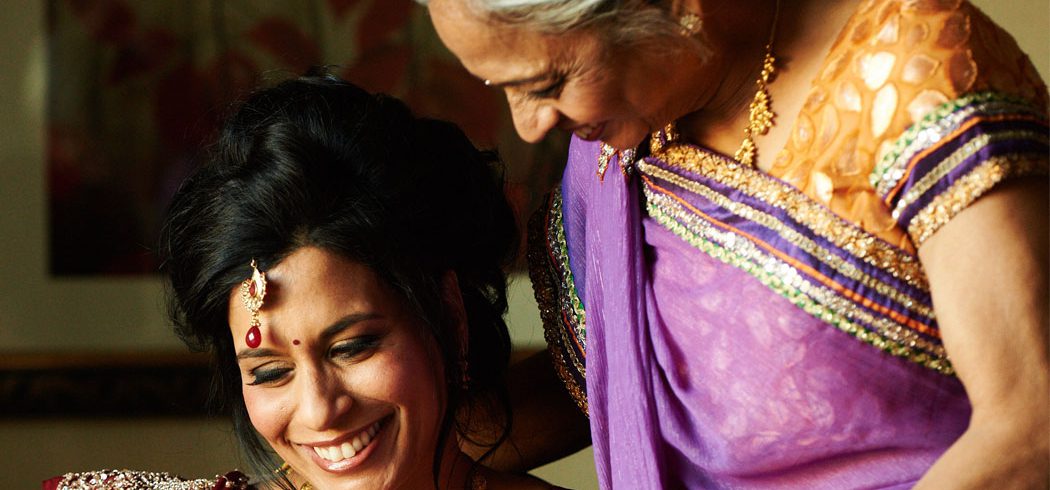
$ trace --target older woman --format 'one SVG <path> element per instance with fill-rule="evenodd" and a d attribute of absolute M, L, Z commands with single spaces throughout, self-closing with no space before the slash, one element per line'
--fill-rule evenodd
<path fill-rule="evenodd" d="M 848 1 L 430 0 L 428 9 L 441 38 L 471 73 L 506 92 L 519 135 L 533 142 L 555 127 L 575 133 L 563 181 L 534 223 L 530 254 L 532 273 L 556 370 L 588 419 L 602 488 L 753 487 L 757 488 L 1046 487 L 1048 475 L 1048 270 L 1046 88 L 1014 41 L 976 8 L 961 0 Z M 527 466 L 572 445 L 573 413 L 543 419 L 543 437 L 514 432 L 522 458 L 506 457 L 506 466 Z M 545 402 L 520 396 L 515 409 L 517 427 L 532 427 Z"/>
<path fill-rule="evenodd" d="M 458 428 L 469 421 L 467 406 L 488 407 L 497 397 L 511 346 L 502 315 L 506 307 L 504 261 L 513 256 L 517 236 L 492 154 L 478 150 L 450 123 L 414 117 L 403 104 L 327 76 L 308 76 L 253 94 L 226 124 L 211 160 L 182 186 L 170 207 L 160 250 L 171 284 L 173 317 L 177 330 L 190 345 L 213 353 L 219 399 L 233 416 L 235 430 L 260 480 L 256 488 L 439 488 L 444 489 L 551 488 L 536 479 L 486 470 L 462 454 L 457 446 Z M 68 476 L 57 488 L 213 488 L 207 480 L 182 481 L 166 475 L 125 472 Z M 214 488 L 248 484 L 240 473 L 221 478 Z"/>

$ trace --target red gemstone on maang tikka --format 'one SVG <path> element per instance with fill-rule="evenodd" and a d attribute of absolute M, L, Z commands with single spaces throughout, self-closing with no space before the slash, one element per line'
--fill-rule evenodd
<path fill-rule="evenodd" d="M 241 289 L 241 296 L 245 307 L 251 315 L 251 320 L 250 327 L 245 338 L 245 342 L 249 348 L 257 348 L 261 343 L 262 338 L 260 328 L 260 322 L 258 316 L 258 311 L 263 305 L 264 298 L 266 294 L 266 282 L 265 273 L 258 271 L 254 258 L 251 263 L 252 273 L 252 277 L 242 282 Z"/>
<path fill-rule="evenodd" d="M 253 325 L 248 331 L 245 338 L 245 342 L 249 348 L 257 348 L 261 343 L 261 333 L 258 325 Z"/>

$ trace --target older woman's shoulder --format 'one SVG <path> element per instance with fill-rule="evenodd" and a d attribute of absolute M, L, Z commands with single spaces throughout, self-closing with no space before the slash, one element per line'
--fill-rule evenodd
<path fill-rule="evenodd" d="M 915 240 L 884 203 L 891 180 L 878 178 L 914 128 L 942 112 L 966 105 L 969 99 L 1022 100 L 1036 112 L 1046 112 L 1047 90 L 1028 57 L 1020 50 L 1013 38 L 973 5 L 963 0 L 864 0 L 842 30 L 813 83 L 782 156 L 772 172 L 834 210 L 838 214 L 889 242 L 911 251 Z"/>
<path fill-rule="evenodd" d="M 992 91 L 1025 99 L 1040 107 L 1047 105 L 1046 87 L 1028 57 L 1018 46 L 1013 37 L 972 4 L 962 0 L 866 0 L 842 35 L 821 78 L 826 79 L 854 80 L 861 95 L 867 92 L 884 100 L 896 100 L 898 110 L 891 116 L 873 121 L 887 125 L 887 130 L 899 129 L 918 121 L 938 105 L 972 93 Z M 872 132 L 879 133 L 880 127 L 875 127 Z"/>

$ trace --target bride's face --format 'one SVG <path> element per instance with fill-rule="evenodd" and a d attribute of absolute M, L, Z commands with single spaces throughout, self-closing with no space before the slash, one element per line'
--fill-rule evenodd
<path fill-rule="evenodd" d="M 241 373 L 244 399 L 253 427 L 300 476 L 319 488 L 422 488 L 432 486 L 432 466 L 445 404 L 444 373 L 435 342 L 401 299 L 367 267 L 318 248 L 301 248 L 266 272 L 268 286 L 264 304 L 259 313 L 262 342 L 255 349 L 247 346 L 245 339 L 251 319 L 236 289 L 229 298 L 229 320 Z"/>

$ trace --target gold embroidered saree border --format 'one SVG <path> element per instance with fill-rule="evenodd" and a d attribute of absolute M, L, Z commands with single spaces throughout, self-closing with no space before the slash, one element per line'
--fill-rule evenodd
<path fill-rule="evenodd" d="M 701 184 L 651 164 L 640 164 L 639 168 L 644 173 L 672 183 L 679 187 L 699 195 L 738 216 L 744 217 L 767 228 L 782 238 L 848 278 L 898 302 L 913 313 L 932 319 L 934 315 L 933 310 L 921 301 L 904 293 L 874 276 L 866 273 L 851 263 L 834 254 L 810 238 L 789 227 L 782 226 L 778 218 L 744 203 L 735 201 L 706 187 Z M 914 287 L 922 284 L 912 283 Z"/>
<path fill-rule="evenodd" d="M 670 165 L 700 175 L 785 211 L 787 215 L 797 222 L 807 224 L 811 231 L 864 262 L 885 271 L 893 277 L 921 290 L 928 290 L 926 276 L 917 257 L 874 236 L 860 228 L 849 223 L 829 209 L 812 200 L 802 192 L 757 170 L 717 156 L 692 146 L 680 144 L 666 146 L 660 153 L 652 155 Z M 639 163 L 640 169 L 647 165 Z"/>
<path fill-rule="evenodd" d="M 585 359 L 580 359 L 571 345 L 576 344 L 585 354 L 585 311 L 577 293 L 569 264 L 562 217 L 562 202 L 560 188 L 553 191 L 546 204 L 534 213 L 528 225 L 528 259 L 530 276 L 544 327 L 544 335 L 559 377 L 578 406 L 585 415 L 589 415 L 589 410 L 586 390 L 572 373 L 576 372 L 585 381 Z M 570 331 L 575 333 L 576 338 L 570 337 Z"/>
<path fill-rule="evenodd" d="M 917 256 L 884 241 L 839 216 L 786 183 L 708 151 L 681 143 L 667 146 L 652 154 L 653 159 L 637 163 L 650 216 L 688 244 L 723 262 L 743 270 L 810 315 L 878 349 L 946 375 L 954 375 L 954 370 L 940 341 L 925 275 Z M 732 216 L 742 218 L 742 228 L 718 221 Z M 704 208 L 716 213 L 709 216 L 689 202 L 695 198 Z M 664 183 L 693 197 L 686 199 L 675 194 L 676 190 L 662 187 Z M 701 180 L 680 172 L 687 171 Z"/>
<path fill-rule="evenodd" d="M 827 288 L 810 284 L 790 265 L 762 252 L 750 241 L 741 237 L 712 239 L 716 231 L 688 218 L 694 214 L 672 199 L 662 195 L 661 190 L 647 182 L 645 189 L 649 215 L 668 230 L 695 248 L 720 261 L 744 271 L 810 315 L 852 336 L 889 354 L 906 359 L 946 375 L 953 375 L 954 371 L 942 346 L 925 340 L 910 329 L 885 318 L 875 316 L 861 308 L 854 302 Z M 868 330 L 854 319 L 865 321 L 874 326 L 876 331 Z"/>

